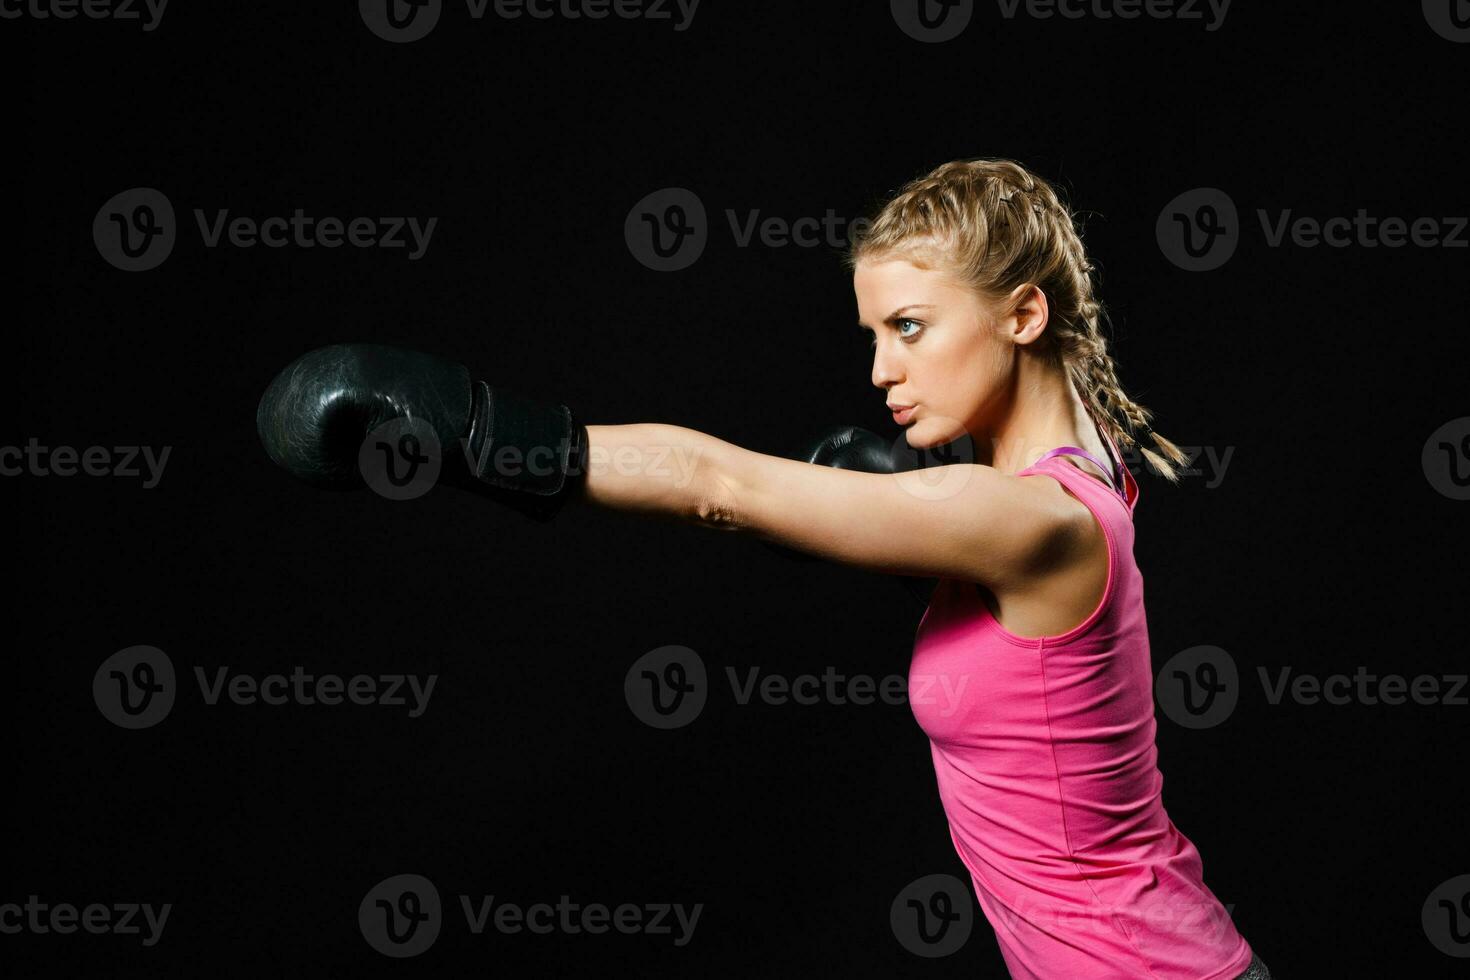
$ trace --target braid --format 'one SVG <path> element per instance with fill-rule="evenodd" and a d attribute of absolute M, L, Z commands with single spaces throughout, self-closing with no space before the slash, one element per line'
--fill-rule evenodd
<path fill-rule="evenodd" d="M 1178 446 L 1153 430 L 1150 423 L 1154 413 L 1127 395 L 1120 381 L 1102 326 L 1107 311 L 1095 297 L 1096 267 L 1088 258 L 1072 214 L 1047 187 L 1048 215 L 1053 219 L 1055 235 L 1071 259 L 1072 283 L 1077 298 L 1075 320 L 1059 333 L 1063 334 L 1064 361 L 1074 385 L 1087 403 L 1100 427 L 1122 447 L 1137 448 L 1153 470 L 1173 482 L 1179 481 L 1175 464 L 1183 464 L 1188 458 Z M 1152 446 L 1143 445 L 1138 434 L 1142 435 Z"/>
<path fill-rule="evenodd" d="M 1182 465 L 1188 458 L 1177 445 L 1153 430 L 1150 423 L 1154 413 L 1127 395 L 1118 379 L 1115 362 L 1107 348 L 1107 341 L 1100 328 L 1101 305 L 1092 299 L 1083 304 L 1084 312 L 1083 329 L 1074 333 L 1073 356 L 1067 359 L 1069 373 L 1077 389 L 1088 403 L 1099 425 L 1122 446 L 1138 448 L 1152 469 L 1175 483 L 1179 475 L 1170 463 Z M 1135 433 L 1140 433 L 1152 444 L 1152 448 L 1143 444 Z"/>

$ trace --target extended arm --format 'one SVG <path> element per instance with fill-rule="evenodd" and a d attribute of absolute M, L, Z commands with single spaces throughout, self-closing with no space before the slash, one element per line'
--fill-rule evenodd
<path fill-rule="evenodd" d="M 640 423 L 617 425 L 586 425 L 588 446 L 587 469 L 581 498 L 592 505 L 709 526 L 721 526 L 716 511 L 725 498 L 712 463 L 737 447 L 714 437 L 686 427 L 657 423 Z"/>
<path fill-rule="evenodd" d="M 1068 551 L 1091 525 L 1086 509 L 1068 505 L 1066 495 L 980 465 L 957 464 L 897 473 L 865 472 L 757 453 L 688 428 L 658 423 L 589 426 L 578 422 L 567 408 L 472 379 L 466 368 L 444 358 L 378 345 L 349 343 L 310 351 L 286 367 L 269 385 L 257 409 L 257 430 L 270 458 L 302 480 L 324 486 L 357 486 L 376 471 L 365 464 L 383 457 L 389 479 L 439 458 L 442 482 L 482 492 L 541 521 L 552 519 L 567 499 L 580 498 L 592 504 L 758 535 L 772 543 L 832 561 L 890 574 L 968 579 L 992 586 L 1022 587 L 1037 568 Z M 416 427 L 406 433 L 384 431 L 401 423 Z"/>
<path fill-rule="evenodd" d="M 1074 548 L 1087 526 L 1061 492 L 1036 486 L 983 465 L 956 464 L 895 473 L 879 473 L 833 468 L 754 452 L 716 440 L 703 459 L 712 498 L 704 502 L 703 520 L 717 527 L 751 533 L 770 541 L 829 560 L 882 573 L 964 579 L 998 587 L 1019 587 Z"/>

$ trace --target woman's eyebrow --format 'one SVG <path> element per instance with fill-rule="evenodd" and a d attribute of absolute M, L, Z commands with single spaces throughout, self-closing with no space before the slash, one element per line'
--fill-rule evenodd
<path fill-rule="evenodd" d="M 883 322 L 890 323 L 900 318 L 902 314 L 912 310 L 929 309 L 936 308 L 931 304 L 908 304 L 897 309 L 887 316 Z M 873 328 L 859 320 L 857 326 L 863 330 L 872 330 Z"/>

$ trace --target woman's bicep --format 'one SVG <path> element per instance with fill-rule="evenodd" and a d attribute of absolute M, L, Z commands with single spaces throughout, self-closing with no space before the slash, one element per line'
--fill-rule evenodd
<path fill-rule="evenodd" d="M 1023 575 L 1039 554 L 1055 547 L 1057 536 L 1065 531 L 1065 513 L 1020 480 L 981 465 L 957 464 L 895 474 L 877 474 L 837 469 L 741 450 L 718 470 L 727 492 L 719 514 L 720 523 L 832 561 L 884 573 L 964 579 L 989 583 L 1008 583 Z"/>

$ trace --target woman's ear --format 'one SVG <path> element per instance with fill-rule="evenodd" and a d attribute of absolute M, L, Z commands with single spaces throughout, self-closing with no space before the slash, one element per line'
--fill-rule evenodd
<path fill-rule="evenodd" d="M 1011 310 L 1007 325 L 1012 340 L 1019 344 L 1028 345 L 1034 343 L 1042 336 L 1049 321 L 1049 307 L 1046 295 L 1038 285 L 1028 283 L 1015 288 L 1007 299 Z"/>

